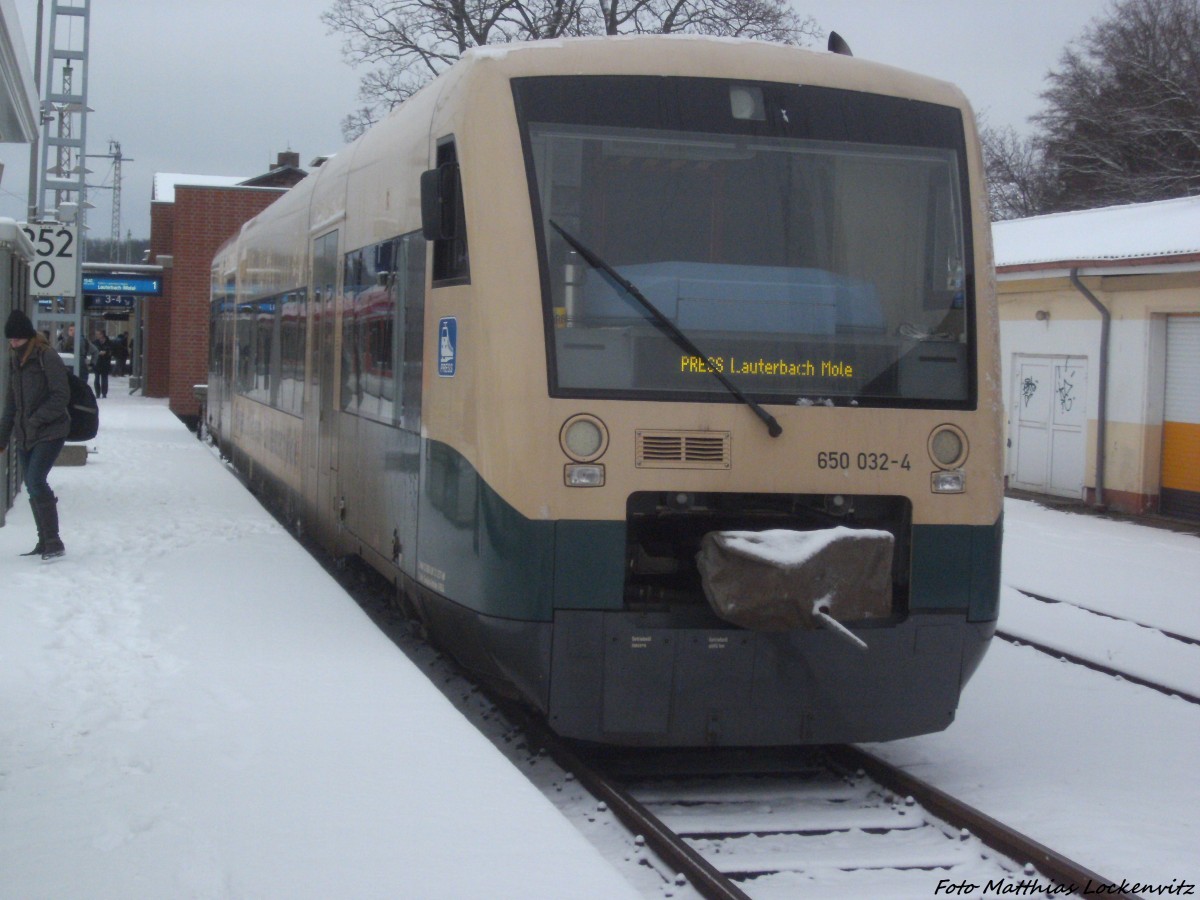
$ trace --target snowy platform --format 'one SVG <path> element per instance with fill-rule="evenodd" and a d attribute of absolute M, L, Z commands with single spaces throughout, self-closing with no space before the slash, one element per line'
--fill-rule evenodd
<path fill-rule="evenodd" d="M 18 556 L 36 541 L 25 495 L 19 496 L 0 538 L 0 896 L 28 898 L 269 897 L 306 898 L 616 898 L 638 894 L 525 778 L 451 708 L 447 701 L 160 401 L 126 396 L 124 379 L 114 379 L 114 390 L 101 404 L 101 429 L 87 467 L 54 469 L 67 556 L 52 563 Z"/>

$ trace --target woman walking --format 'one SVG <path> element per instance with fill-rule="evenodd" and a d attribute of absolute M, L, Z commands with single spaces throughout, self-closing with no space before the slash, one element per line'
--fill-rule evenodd
<path fill-rule="evenodd" d="M 5 452 L 11 439 L 16 448 L 38 533 L 38 543 L 32 551 L 22 555 L 40 555 L 43 560 L 64 555 L 65 549 L 59 535 L 57 499 L 47 483 L 47 477 L 64 445 L 70 426 L 68 407 L 70 393 L 65 365 L 44 336 L 36 331 L 28 317 L 19 310 L 13 310 L 6 323 L 5 333 L 10 349 L 10 374 L 8 390 L 0 423 L 0 452 Z"/>

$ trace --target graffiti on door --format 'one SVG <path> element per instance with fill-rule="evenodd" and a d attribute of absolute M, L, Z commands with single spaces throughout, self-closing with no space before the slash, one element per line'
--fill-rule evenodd
<path fill-rule="evenodd" d="M 1056 393 L 1060 409 L 1064 413 L 1069 412 L 1073 407 L 1075 400 L 1075 382 L 1076 373 L 1074 368 L 1056 367 Z"/>
<path fill-rule="evenodd" d="M 1036 393 L 1038 386 L 1037 380 L 1031 377 L 1025 377 L 1022 383 L 1021 390 L 1025 406 L 1028 406 L 1031 400 Z"/>

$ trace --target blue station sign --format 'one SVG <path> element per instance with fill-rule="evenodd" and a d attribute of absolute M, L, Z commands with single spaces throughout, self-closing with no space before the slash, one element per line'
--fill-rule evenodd
<path fill-rule="evenodd" d="M 134 275 L 84 275 L 83 277 L 83 293 L 88 294 L 117 295 L 146 295 L 159 296 L 162 292 L 162 278 Z"/>
<path fill-rule="evenodd" d="M 92 310 L 120 310 L 129 311 L 134 309 L 135 303 L 135 297 L 131 295 L 93 294 L 85 294 L 85 309 Z"/>

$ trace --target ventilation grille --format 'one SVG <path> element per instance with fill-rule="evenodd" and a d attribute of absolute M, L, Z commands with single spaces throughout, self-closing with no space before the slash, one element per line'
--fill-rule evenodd
<path fill-rule="evenodd" d="M 637 430 L 635 442 L 635 465 L 639 468 L 680 468 L 727 469 L 731 467 L 730 451 L 730 432 L 655 431 Z"/>

